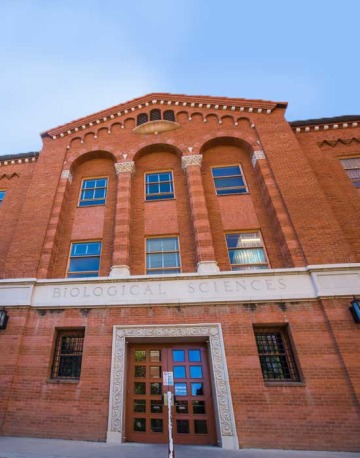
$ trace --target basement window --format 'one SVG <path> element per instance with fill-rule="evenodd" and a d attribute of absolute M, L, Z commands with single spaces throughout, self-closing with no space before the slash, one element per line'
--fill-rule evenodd
<path fill-rule="evenodd" d="M 271 382 L 300 382 L 300 375 L 296 363 L 293 351 L 290 342 L 287 325 L 279 327 L 255 327 L 254 332 L 264 381 Z"/>
<path fill-rule="evenodd" d="M 79 380 L 80 378 L 82 360 L 84 337 L 85 331 L 82 327 L 81 329 L 61 330 L 56 330 L 56 338 L 55 349 L 51 373 L 51 379 Z"/>

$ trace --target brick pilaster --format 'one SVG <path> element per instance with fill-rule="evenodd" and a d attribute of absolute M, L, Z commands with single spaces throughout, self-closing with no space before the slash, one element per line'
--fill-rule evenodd
<path fill-rule="evenodd" d="M 115 167 L 118 178 L 116 211 L 114 235 L 114 246 L 112 264 L 110 275 L 112 277 L 126 276 L 130 274 L 130 226 L 131 204 L 131 183 L 132 175 L 135 171 L 135 163 L 131 161 L 131 162 L 116 163 Z"/>
<path fill-rule="evenodd" d="M 211 231 L 204 190 L 201 172 L 202 155 L 182 156 L 182 168 L 185 169 L 190 197 L 191 215 L 193 227 L 195 235 L 197 262 L 197 272 L 204 273 L 218 272 L 219 270 L 215 257 L 213 242 Z"/>

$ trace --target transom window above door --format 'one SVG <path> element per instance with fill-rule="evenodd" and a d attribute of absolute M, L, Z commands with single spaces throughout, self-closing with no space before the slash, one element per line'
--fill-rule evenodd
<path fill-rule="evenodd" d="M 103 205 L 106 203 L 106 199 L 108 182 L 108 178 L 95 178 L 93 179 L 83 179 L 82 183 L 79 204 L 79 206 L 86 206 Z"/>
<path fill-rule="evenodd" d="M 147 173 L 145 176 L 145 193 L 147 201 L 153 200 L 174 199 L 174 194 L 173 175 L 171 171 L 165 171 L 167 172 Z"/>
<path fill-rule="evenodd" d="M 180 273 L 180 258 L 178 237 L 168 237 L 164 238 L 150 238 L 146 240 L 146 273 L 150 275 Z"/>
<path fill-rule="evenodd" d="M 239 165 L 230 165 L 232 166 L 216 167 L 212 167 L 212 174 L 217 195 L 221 195 L 238 194 L 247 193 L 248 191 L 246 186 L 241 168 Z"/>

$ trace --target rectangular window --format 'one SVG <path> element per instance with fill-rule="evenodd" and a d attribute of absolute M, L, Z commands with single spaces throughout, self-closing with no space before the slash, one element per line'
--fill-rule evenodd
<path fill-rule="evenodd" d="M 160 172 L 158 173 L 149 173 L 145 175 L 146 199 L 147 201 L 151 200 L 172 199 L 174 198 L 174 194 L 173 177 L 172 172 Z"/>
<path fill-rule="evenodd" d="M 146 240 L 146 273 L 150 275 L 180 273 L 180 264 L 179 243 L 177 237 L 168 237 L 166 238 L 151 238 Z"/>
<path fill-rule="evenodd" d="M 97 241 L 92 242 L 74 242 L 71 246 L 69 266 L 67 276 L 68 278 L 87 277 L 95 277 L 99 276 L 101 248 L 101 242 Z"/>
<path fill-rule="evenodd" d="M 239 194 L 248 192 L 246 186 L 242 172 L 242 171 L 239 165 L 233 165 L 235 166 L 215 167 L 212 168 L 212 173 L 216 190 L 216 194 L 220 195 Z"/>
<path fill-rule="evenodd" d="M 346 172 L 353 184 L 356 188 L 360 188 L 360 157 L 355 157 L 353 158 L 344 159 L 340 160 L 340 161 Z"/>
<path fill-rule="evenodd" d="M 299 372 L 296 366 L 295 358 L 290 343 L 290 342 L 286 326 L 282 327 L 268 327 L 264 328 L 260 327 L 255 327 L 254 330 L 257 346 L 263 377 L 265 381 L 275 381 L 298 382 L 300 381 L 300 377 Z"/>
<path fill-rule="evenodd" d="M 84 337 L 84 329 L 75 329 L 71 330 L 57 330 L 54 358 L 51 373 L 51 379 L 63 379 L 78 380 L 80 377 L 82 358 Z"/>
<path fill-rule="evenodd" d="M 260 234 L 259 232 L 246 232 L 248 233 L 226 234 L 226 239 L 229 257 L 232 270 L 268 269 L 268 265 Z"/>
<path fill-rule="evenodd" d="M 84 206 L 105 205 L 106 201 L 108 178 L 98 178 L 96 179 L 84 179 L 82 182 L 80 197 L 79 206 Z"/>
<path fill-rule="evenodd" d="M 6 194 L 5 190 L 0 190 L 0 206 L 1 206 L 5 196 L 5 192 Z"/>

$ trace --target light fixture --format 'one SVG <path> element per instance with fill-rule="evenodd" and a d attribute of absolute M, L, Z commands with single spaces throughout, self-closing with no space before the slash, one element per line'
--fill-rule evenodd
<path fill-rule="evenodd" d="M 0 330 L 2 329 L 6 329 L 7 325 L 8 319 L 7 311 L 5 309 L 1 309 L 3 310 L 0 310 Z"/>
<path fill-rule="evenodd" d="M 354 297 L 355 298 L 351 301 L 351 305 L 349 309 L 352 315 L 354 320 L 356 323 L 360 323 L 360 300 L 358 299 Z"/>

